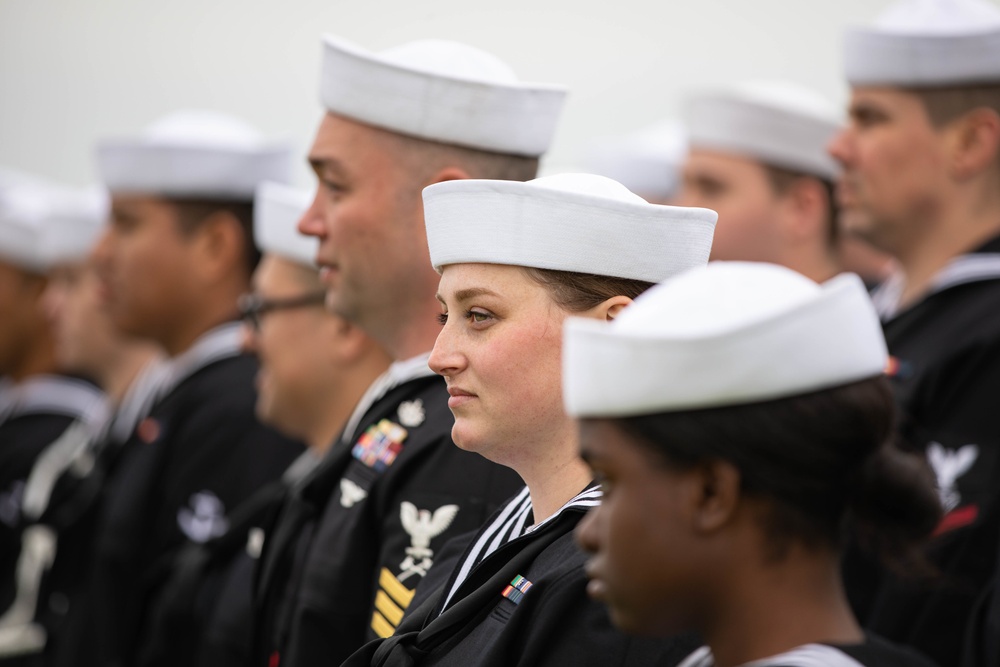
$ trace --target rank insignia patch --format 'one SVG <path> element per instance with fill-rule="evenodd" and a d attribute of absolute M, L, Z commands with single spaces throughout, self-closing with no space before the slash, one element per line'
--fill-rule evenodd
<path fill-rule="evenodd" d="M 402 448 L 402 444 L 409 433 L 405 429 L 387 419 L 383 419 L 377 424 L 370 427 L 358 440 L 352 450 L 352 455 L 367 466 L 380 472 L 392 465 Z"/>
<path fill-rule="evenodd" d="M 379 580 L 379 589 L 376 595 L 371 627 L 379 637 L 385 638 L 392 635 L 402 618 L 404 612 L 411 602 L 414 595 L 414 590 L 408 589 L 386 568 L 381 568 Z"/>
<path fill-rule="evenodd" d="M 517 575 L 507 587 L 503 590 L 502 595 L 516 604 L 519 604 L 521 600 L 527 592 L 533 585 L 530 581 L 526 579 L 521 575 Z"/>

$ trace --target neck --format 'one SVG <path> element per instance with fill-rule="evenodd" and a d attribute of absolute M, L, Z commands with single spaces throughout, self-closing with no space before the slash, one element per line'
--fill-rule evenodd
<path fill-rule="evenodd" d="M 340 376 L 345 380 L 330 391 L 327 399 L 317 402 L 317 421 L 305 432 L 304 440 L 310 449 L 319 454 L 325 453 L 332 445 L 345 426 L 355 408 L 370 385 L 389 366 L 389 360 L 379 351 L 370 358 L 364 360 L 352 369 L 343 371 Z"/>
<path fill-rule="evenodd" d="M 797 251 L 790 254 L 783 263 L 787 267 L 818 283 L 823 283 L 842 272 L 843 268 L 830 249 L 824 247 L 806 251 Z"/>
<path fill-rule="evenodd" d="M 175 357 L 183 353 L 192 347 L 198 339 L 213 329 L 228 322 L 236 321 L 237 317 L 235 305 L 231 307 L 219 307 L 198 316 L 193 316 L 178 324 L 174 329 L 158 341 L 170 357 Z"/>
<path fill-rule="evenodd" d="M 991 193 L 987 196 L 961 201 L 943 212 L 939 219 L 928 224 L 924 233 L 908 242 L 901 242 L 894 253 L 906 280 L 900 304 L 906 306 L 916 302 L 928 292 L 937 273 L 955 258 L 974 249 L 1000 233 L 1000 194 Z"/>
<path fill-rule="evenodd" d="M 38 333 L 26 350 L 17 360 L 17 365 L 9 370 L 7 374 L 15 383 L 21 382 L 33 376 L 56 373 L 58 368 L 55 350 L 55 344 L 50 332 L 46 329 Z"/>
<path fill-rule="evenodd" d="M 122 342 L 120 353 L 105 365 L 98 379 L 103 390 L 113 405 L 118 406 L 144 367 L 159 353 L 154 346 L 141 342 Z"/>
<path fill-rule="evenodd" d="M 554 515 L 559 509 L 587 486 L 593 478 L 589 468 L 578 456 L 579 448 L 576 427 L 568 421 L 569 428 L 563 429 L 562 437 L 536 440 L 521 449 L 526 455 L 511 465 L 527 485 L 531 499 L 534 520 L 536 524 Z M 539 442 L 550 443 L 543 447 L 538 446 Z"/>
<path fill-rule="evenodd" d="M 417 308 L 407 317 L 401 320 L 397 315 L 390 314 L 391 321 L 384 322 L 384 326 L 379 326 L 368 329 L 369 335 L 378 342 L 394 361 L 405 360 L 431 351 L 441 328 L 437 320 L 441 308 L 436 300 L 432 301 Z"/>
<path fill-rule="evenodd" d="M 806 552 L 797 546 L 791 548 L 787 559 L 773 563 L 762 562 L 763 555 L 758 549 L 752 557 L 743 559 L 718 585 L 728 588 L 721 597 L 726 598 L 725 608 L 716 614 L 710 627 L 703 628 L 703 636 L 713 653 L 717 667 L 732 667 L 779 654 L 809 643 L 855 644 L 864 641 L 864 634 L 851 613 L 840 578 L 838 559 L 832 554 Z"/>

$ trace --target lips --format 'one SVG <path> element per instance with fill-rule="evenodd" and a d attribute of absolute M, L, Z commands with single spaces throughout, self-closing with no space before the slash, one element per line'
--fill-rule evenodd
<path fill-rule="evenodd" d="M 457 387 L 449 387 L 448 390 L 449 395 L 448 406 L 452 409 L 458 408 L 478 397 L 473 393 Z"/>
<path fill-rule="evenodd" d="M 587 589 L 588 595 L 593 599 L 601 601 L 605 600 L 607 588 L 606 584 L 600 577 L 593 559 L 590 559 L 585 565 L 585 573 L 588 578 Z"/>

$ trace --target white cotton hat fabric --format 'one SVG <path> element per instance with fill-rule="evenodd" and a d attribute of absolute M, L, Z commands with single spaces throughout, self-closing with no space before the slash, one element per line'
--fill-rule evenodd
<path fill-rule="evenodd" d="M 430 185 L 423 192 L 427 238 L 432 264 L 438 272 L 446 265 L 460 263 L 489 263 L 584 273 L 657 282 L 682 271 L 707 263 L 718 213 L 705 209 L 650 204 L 612 179 L 592 174 L 560 174 L 523 182 L 491 180 L 457 180 Z"/>
<path fill-rule="evenodd" d="M 686 133 L 682 124 L 674 120 L 664 120 L 627 135 L 602 139 L 594 142 L 587 151 L 583 163 L 587 171 L 614 179 L 632 191 L 647 199 L 669 199 L 679 191 L 680 171 L 688 150 Z"/>
<path fill-rule="evenodd" d="M 829 180 L 835 179 L 839 173 L 838 165 L 827 153 L 826 146 L 843 125 L 842 115 L 834 105 L 816 92 L 793 83 L 781 81 L 747 82 L 723 91 L 708 92 L 688 98 L 684 108 L 683 119 L 687 129 L 690 147 L 740 155 L 774 166 L 817 176 Z"/>
<path fill-rule="evenodd" d="M 852 85 L 930 87 L 983 83 L 1000 83 L 1000 8 L 987 0 L 899 0 L 883 12 L 871 27 L 857 27 L 846 30 L 844 48 L 845 77 Z"/>
<path fill-rule="evenodd" d="M 89 256 L 106 227 L 109 210 L 109 199 L 105 190 L 96 187 L 84 189 L 54 188 L 47 195 L 47 213 L 43 222 L 43 252 L 47 263 L 50 267 L 58 264 L 82 262 Z"/>
<path fill-rule="evenodd" d="M 99 170 L 103 184 L 113 193 L 134 193 L 180 198 L 215 198 L 239 201 L 252 201 L 256 184 L 265 181 L 289 182 L 291 167 L 291 148 L 287 145 L 267 142 L 257 130 L 243 120 L 227 114 L 208 110 L 181 110 L 159 119 L 137 138 L 108 140 L 99 144 L 97 152 Z"/>
<path fill-rule="evenodd" d="M 97 188 L 79 189 L 65 187 L 29 177 L 24 179 L 7 180 L 0 185 L 0 259 L 29 272 L 46 273 L 57 264 L 84 261 L 103 231 L 107 218 L 107 194 Z"/>
<path fill-rule="evenodd" d="M 274 254 L 302 265 L 315 268 L 315 262 L 318 249 L 318 239 L 299 233 L 297 226 L 299 221 L 310 206 L 315 192 L 295 188 L 274 182 L 265 182 L 257 186 L 254 208 L 254 237 L 258 247 L 263 253 Z"/>
<path fill-rule="evenodd" d="M 461 43 L 443 40 L 423 40 L 411 42 L 374 54 L 337 36 L 324 35 L 320 93 L 322 104 L 333 113 L 398 133 L 434 141 L 512 155 L 539 156 L 551 145 L 567 92 L 564 86 L 538 83 L 522 83 L 505 63 L 488 53 Z"/>
<path fill-rule="evenodd" d="M 705 267 L 693 269 L 645 292 L 610 323 L 586 318 L 570 318 L 565 325 L 563 349 L 563 396 L 568 414 L 578 417 L 618 417 L 744 404 L 808 393 L 857 381 L 882 374 L 888 357 L 880 322 L 860 277 L 844 273 L 820 285 L 785 267 L 765 263 L 714 262 Z"/>

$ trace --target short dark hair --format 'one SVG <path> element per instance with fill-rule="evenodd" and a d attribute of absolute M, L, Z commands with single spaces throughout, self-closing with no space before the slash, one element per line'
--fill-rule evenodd
<path fill-rule="evenodd" d="M 811 179 L 820 183 L 827 200 L 827 243 L 831 248 L 838 242 L 840 235 L 838 222 L 839 218 L 839 209 L 835 194 L 835 187 L 832 181 L 815 175 L 795 170 L 765 164 L 764 167 L 774 192 L 779 195 L 784 194 L 796 182 L 801 179 Z"/>
<path fill-rule="evenodd" d="M 653 283 L 634 279 L 610 277 L 584 273 L 523 267 L 521 268 L 530 279 L 547 289 L 555 302 L 560 306 L 570 312 L 583 312 L 599 305 L 608 299 L 622 295 L 633 299 L 652 287 Z"/>
<path fill-rule="evenodd" d="M 972 84 L 938 87 L 912 88 L 903 89 L 919 98 L 926 110 L 932 125 L 939 128 L 977 108 L 988 108 L 1000 114 L 1000 82 L 994 83 Z"/>
<path fill-rule="evenodd" d="M 259 262 L 261 254 L 255 243 L 253 232 L 253 203 L 248 201 L 203 198 L 173 198 L 169 201 L 175 206 L 178 214 L 177 218 L 179 226 L 184 233 L 191 233 L 205 220 L 211 215 L 218 212 L 228 213 L 237 221 L 242 232 L 244 267 L 248 276 L 253 272 Z"/>
<path fill-rule="evenodd" d="M 655 462 L 686 469 L 711 460 L 726 460 L 740 471 L 742 492 L 771 501 L 764 528 L 774 549 L 773 558 L 781 558 L 792 541 L 813 548 L 841 549 L 849 532 L 862 544 L 894 566 L 906 566 L 921 562 L 919 547 L 935 528 L 941 516 L 940 503 L 927 462 L 894 446 L 895 410 L 890 388 L 883 376 L 828 389 L 764 402 L 616 419 L 622 429 L 647 447 Z"/>
<path fill-rule="evenodd" d="M 449 166 L 459 167 L 466 171 L 471 178 L 518 181 L 527 181 L 536 177 L 540 158 L 502 153 L 449 144 L 393 133 L 386 133 L 396 142 L 398 151 L 409 161 L 408 167 L 414 176 L 423 180 L 431 176 L 434 172 Z"/>

